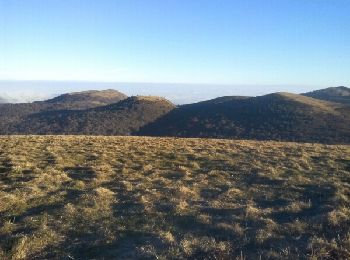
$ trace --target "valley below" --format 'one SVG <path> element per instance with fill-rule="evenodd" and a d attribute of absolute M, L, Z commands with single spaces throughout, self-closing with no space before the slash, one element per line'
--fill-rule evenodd
<path fill-rule="evenodd" d="M 204 259 L 323 259 L 350 259 L 350 146 L 267 141 L 151 137 L 55 136 L 1 136 L 0 141 L 0 259 Z"/>

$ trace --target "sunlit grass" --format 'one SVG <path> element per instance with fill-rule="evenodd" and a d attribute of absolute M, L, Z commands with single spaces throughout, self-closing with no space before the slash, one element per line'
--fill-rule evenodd
<path fill-rule="evenodd" d="M 47 136 L 0 137 L 0 259 L 61 258 L 77 259 L 98 258 L 210 258 L 214 259 L 231 258 L 245 259 L 274 258 L 280 259 L 289 258 L 350 258 L 350 146 L 334 146 L 290 143 L 194 139 L 128 137 Z"/>

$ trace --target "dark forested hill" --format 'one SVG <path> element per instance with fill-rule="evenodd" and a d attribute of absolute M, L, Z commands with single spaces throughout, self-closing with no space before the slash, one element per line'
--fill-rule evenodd
<path fill-rule="evenodd" d="M 335 102 L 350 105 L 350 88 L 344 87 L 345 86 L 341 86 L 339 87 L 334 87 L 318 90 L 315 91 L 302 94 L 302 95 L 315 98 L 317 99 Z"/>
<path fill-rule="evenodd" d="M 21 104 L 0 104 L 0 134 L 70 134 L 93 135 L 139 135 L 162 136 L 223 138 L 294 141 L 303 142 L 338 143 L 350 143 L 350 106 L 340 103 L 331 102 L 296 94 L 284 93 L 277 93 L 256 97 L 228 96 L 177 107 L 167 100 L 159 97 L 141 96 L 126 98 L 125 94 L 112 90 L 105 91 L 93 91 L 65 94 L 50 100 L 38 102 Z M 346 89 L 337 89 L 336 93 L 341 93 L 345 97 Z"/>
<path fill-rule="evenodd" d="M 126 95 L 114 90 L 105 90 L 101 91 L 88 91 L 65 94 L 49 100 L 30 103 L 14 103 L 0 104 L 0 134 L 13 134 L 16 128 L 14 126 L 20 123 L 27 118 L 27 116 L 42 112 L 62 110 L 72 110 L 93 108 L 98 106 L 111 104 L 117 102 L 126 98 Z"/>
<path fill-rule="evenodd" d="M 137 134 L 140 135 L 163 136 L 196 137 L 233 138 L 241 138 L 267 140 L 271 139 L 276 140 L 311 142 L 340 143 L 350 143 L 350 108 L 340 104 L 323 101 L 299 95 L 286 93 L 275 93 L 263 96 L 247 98 L 237 97 L 216 99 L 209 101 L 196 103 L 179 107 L 152 123 L 142 128 Z"/>
<path fill-rule="evenodd" d="M 167 113 L 175 107 L 173 104 L 165 99 L 157 97 L 144 97 L 138 96 L 128 98 L 114 104 L 83 110 L 67 110 L 45 111 L 30 115 L 20 122 L 14 125 L 10 132 L 25 134 L 74 134 L 97 135 L 129 135 L 137 130 L 141 127 L 155 120 L 159 117 Z"/>

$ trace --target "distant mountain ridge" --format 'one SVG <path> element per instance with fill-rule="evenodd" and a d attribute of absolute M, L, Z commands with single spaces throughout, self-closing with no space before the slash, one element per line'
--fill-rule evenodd
<path fill-rule="evenodd" d="M 350 105 L 350 88 L 344 87 L 345 86 L 340 86 L 338 87 L 332 87 L 324 89 L 314 91 L 306 93 L 303 93 L 302 95 L 318 99 L 335 102 Z"/>
<path fill-rule="evenodd" d="M 49 100 L 31 103 L 15 104 L 0 104 L 0 134 L 70 134 L 93 135 L 137 135 L 160 136 L 189 137 L 222 138 L 269 140 L 327 143 L 350 143 L 350 107 L 342 102 L 338 103 L 310 97 L 306 94 L 301 95 L 281 92 L 256 97 L 228 96 L 186 105 L 176 106 L 164 98 L 151 96 L 137 96 L 129 97 L 115 90 L 89 91 L 65 94 Z M 346 97 L 347 88 L 338 88 L 334 90 L 320 90 L 319 93 L 332 93 L 333 97 L 337 96 Z"/>

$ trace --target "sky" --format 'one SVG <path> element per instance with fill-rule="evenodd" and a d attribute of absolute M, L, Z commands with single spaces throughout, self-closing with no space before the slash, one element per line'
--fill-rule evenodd
<path fill-rule="evenodd" d="M 307 85 L 309 89 L 329 86 L 348 85 L 350 74 L 350 1 L 344 0 L 163 0 L 0 0 L 0 81 L 39 81 L 92 82 L 163 83 L 151 85 L 160 89 L 165 88 L 179 91 L 181 83 L 184 90 L 191 89 L 192 84 L 200 85 L 203 93 L 214 88 L 212 95 L 235 92 L 241 87 L 239 94 L 245 95 L 245 86 L 250 86 L 249 93 L 260 93 L 271 92 L 278 86 L 284 90 L 295 90 Z M 0 92 L 10 92 L 8 85 L 0 84 Z M 51 89 L 51 93 L 70 89 L 64 87 L 60 90 Z M 219 84 L 221 91 L 215 91 Z M 29 86 L 24 84 L 22 90 Z"/>

